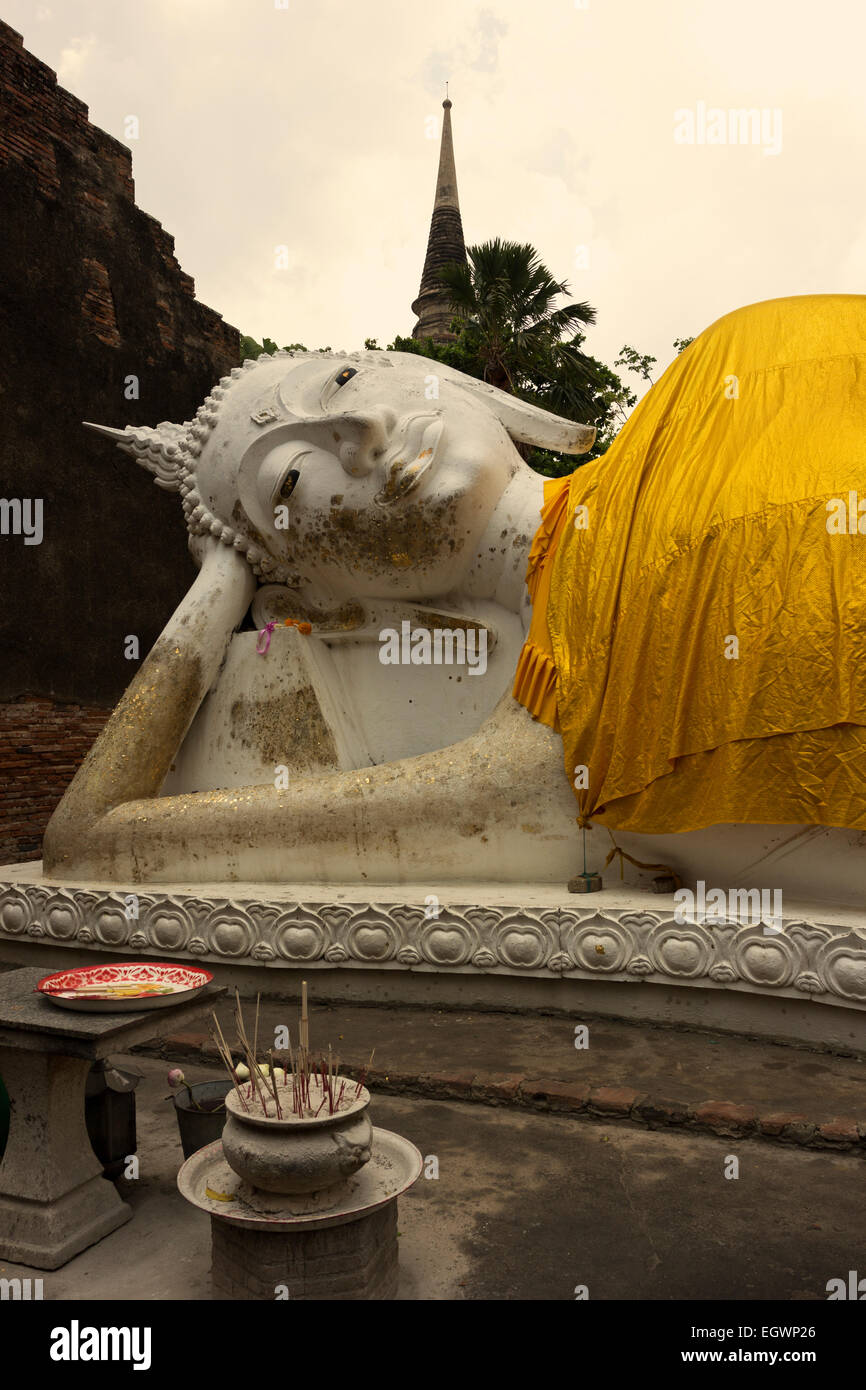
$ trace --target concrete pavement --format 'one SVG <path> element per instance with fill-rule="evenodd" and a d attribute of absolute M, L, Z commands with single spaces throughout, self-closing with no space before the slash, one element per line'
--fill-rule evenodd
<path fill-rule="evenodd" d="M 574 1300 L 576 1286 L 585 1285 L 590 1299 L 826 1299 L 826 1282 L 856 1268 L 866 1275 L 866 1246 L 862 1218 L 864 1172 L 860 1156 L 670 1130 L 655 1131 L 588 1118 L 579 1123 L 569 1116 L 416 1097 L 375 1095 L 373 1123 L 400 1131 L 438 1161 L 439 1178 L 423 1178 L 400 1202 L 402 1300 Z M 138 1054 L 132 1059 L 146 1074 L 138 1093 L 140 1178 L 120 1186 L 136 1210 L 133 1220 L 53 1274 L 6 1265 L 0 1277 L 42 1277 L 45 1299 L 208 1299 L 210 1223 L 179 1196 L 174 1181 L 182 1157 L 162 1061 Z M 186 1063 L 184 1070 L 192 1082 L 211 1076 L 214 1069 Z M 739 1177 L 725 1177 L 733 1158 L 739 1162 Z"/>

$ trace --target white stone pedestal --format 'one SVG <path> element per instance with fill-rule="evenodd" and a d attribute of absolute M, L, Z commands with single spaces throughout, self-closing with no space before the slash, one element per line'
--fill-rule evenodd
<path fill-rule="evenodd" d="M 37 863 L 0 870 L 0 950 L 4 959 L 25 964 L 49 954 L 53 966 L 61 952 L 73 964 L 109 959 L 193 960 L 210 967 L 218 980 L 246 994 L 297 995 L 300 978 L 315 979 L 316 998 L 589 1013 L 753 1034 L 866 1053 L 866 909 L 785 898 L 778 928 L 730 915 L 723 921 L 679 920 L 673 896 L 623 886 L 609 874 L 602 892 L 574 895 L 556 884 L 431 884 L 425 893 L 412 885 L 231 884 L 65 884 L 44 879 Z"/>
<path fill-rule="evenodd" d="M 102 1174 L 102 1166 L 92 1150 L 86 1128 L 84 1101 L 86 1081 L 92 1061 L 25 1051 L 12 1047 L 0 1047 L 0 1072 L 11 1101 L 10 1135 L 0 1169 L 0 1259 L 48 1270 L 59 1268 L 80 1252 L 132 1218 L 132 1210 Z"/>
<path fill-rule="evenodd" d="M 133 1211 L 102 1173 L 102 1165 L 92 1150 L 85 1119 L 85 1085 L 92 1063 L 185 1025 L 196 1018 L 225 991 L 210 983 L 188 1000 L 149 1011 L 117 1013 L 74 1012 L 61 1009 L 34 990 L 45 970 L 23 969 L 0 974 L 0 1072 L 10 1099 L 9 1137 L 0 1168 L 0 1259 L 53 1271 L 130 1219 Z"/>

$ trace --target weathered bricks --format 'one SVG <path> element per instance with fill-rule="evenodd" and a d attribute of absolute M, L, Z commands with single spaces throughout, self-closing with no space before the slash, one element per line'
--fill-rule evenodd
<path fill-rule="evenodd" d="M 717 1100 L 697 1104 L 650 1095 L 626 1086 L 594 1086 L 591 1080 L 527 1077 L 514 1073 L 489 1073 L 454 1067 L 439 1072 L 375 1070 L 366 1077 L 372 1092 L 426 1096 L 438 1099 L 531 1108 L 538 1111 L 575 1115 L 587 1120 L 605 1118 L 655 1127 L 672 1126 L 691 1131 L 709 1131 L 721 1137 L 759 1137 L 816 1148 L 853 1150 L 866 1155 L 866 1122 L 847 1115 L 820 1121 L 796 1112 L 770 1111 L 762 1115 L 752 1106 Z M 213 1044 L 200 1033 L 178 1034 L 140 1049 L 175 1059 L 199 1058 L 214 1051 Z M 348 1076 L 357 1077 L 363 1065 L 344 1061 L 340 1070 Z"/>
<path fill-rule="evenodd" d="M 798 1121 L 798 1122 L 786 1125 L 782 1132 L 782 1138 L 804 1145 L 810 1143 L 816 1135 L 817 1125 L 807 1121 Z"/>
<path fill-rule="evenodd" d="M 709 1101 L 696 1108 L 694 1114 L 698 1123 L 711 1129 L 717 1134 L 736 1137 L 744 1135 L 754 1130 L 758 1119 L 758 1112 L 751 1107 L 724 1101 Z"/>
<path fill-rule="evenodd" d="M 463 1099 L 469 1099 L 475 1078 L 475 1073 L 453 1070 L 431 1074 L 425 1078 L 427 1085 L 426 1089 L 428 1094 L 444 1098 Z"/>
<path fill-rule="evenodd" d="M 517 1099 L 521 1083 L 523 1079 L 521 1075 L 499 1073 L 493 1074 L 485 1073 L 480 1076 L 476 1077 L 471 1092 L 473 1098 L 481 1099 L 490 1104 L 503 1104 L 514 1103 Z"/>
<path fill-rule="evenodd" d="M 799 1114 L 793 1114 L 786 1112 L 773 1112 L 759 1118 L 758 1123 L 759 1132 L 770 1137 L 779 1137 L 787 1126 L 808 1120 L 806 1116 Z"/>
<path fill-rule="evenodd" d="M 13 288 L 0 305 L 2 338 L 16 345 L 14 405 L 4 415 L 4 494 L 45 498 L 45 533 L 37 555 L 11 538 L 3 542 L 1 586 L 12 627 L 0 677 L 7 706 L 0 708 L 0 864 L 39 858 L 46 821 L 137 666 L 122 651 L 126 632 L 140 636 L 143 656 L 191 579 L 182 524 L 163 534 L 158 563 L 140 580 L 126 550 L 119 560 L 111 533 L 100 529 L 100 516 L 124 517 L 116 536 L 151 535 L 157 508 L 144 480 L 134 489 L 108 452 L 79 425 L 85 418 L 116 424 L 188 419 L 213 384 L 239 361 L 239 335 L 219 314 L 195 300 L 194 280 L 179 267 L 170 232 L 135 204 L 131 150 L 88 120 L 88 106 L 58 85 L 56 73 L 25 48 L 20 34 L 0 21 L 0 188 L 4 213 L 0 278 Z M 140 380 L 140 404 L 121 394 L 128 373 Z"/>
<path fill-rule="evenodd" d="M 221 1299 L 276 1301 L 278 1287 L 285 1288 L 290 1301 L 380 1300 L 396 1297 L 398 1279 L 397 1202 L 394 1198 L 382 1208 L 348 1223 L 305 1231 L 253 1231 L 234 1227 L 212 1216 L 212 1281 L 214 1298 Z"/>
<path fill-rule="evenodd" d="M 634 1104 L 634 1111 L 635 1115 L 650 1124 L 685 1124 L 692 1118 L 692 1112 L 688 1104 L 655 1097 L 645 1097 Z"/>
<path fill-rule="evenodd" d="M 818 1134 L 823 1141 L 846 1146 L 859 1143 L 858 1124 L 853 1120 L 841 1118 L 834 1118 L 818 1126 Z"/>
<path fill-rule="evenodd" d="M 13 749 L 11 753 L 0 751 L 0 863 L 20 862 L 40 858 L 42 837 L 49 818 L 73 775 L 109 716 L 109 711 L 72 704 L 56 704 L 49 699 L 25 698 L 0 705 L 0 750 Z"/>
<path fill-rule="evenodd" d="M 590 1096 L 591 1087 L 589 1083 L 576 1081 L 564 1081 L 541 1079 L 523 1079 L 520 1088 L 520 1094 L 523 1100 L 535 1107 L 557 1111 L 576 1112 L 585 1108 Z"/>
<path fill-rule="evenodd" d="M 641 1099 L 641 1093 L 628 1087 L 620 1087 L 600 1086 L 592 1089 L 589 1099 L 589 1107 L 594 1111 L 603 1115 L 620 1116 L 628 1115 L 637 1102 Z"/>

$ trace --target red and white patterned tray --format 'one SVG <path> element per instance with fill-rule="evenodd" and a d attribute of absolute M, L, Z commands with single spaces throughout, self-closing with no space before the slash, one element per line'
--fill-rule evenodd
<path fill-rule="evenodd" d="M 200 967 L 150 962 L 125 962 L 76 968 L 46 976 L 38 982 L 35 989 L 60 1007 L 81 1011 L 102 1012 L 140 1011 L 175 1004 L 213 980 L 212 973 Z"/>

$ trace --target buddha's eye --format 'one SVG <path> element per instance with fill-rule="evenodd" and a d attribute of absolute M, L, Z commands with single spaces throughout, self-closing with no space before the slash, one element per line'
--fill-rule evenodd
<path fill-rule="evenodd" d="M 334 375 L 330 375 L 325 379 L 320 398 L 320 408 L 324 411 L 328 410 L 329 404 L 341 387 L 358 374 L 357 368 L 346 366 Z"/>
<path fill-rule="evenodd" d="M 286 477 L 280 489 L 279 496 L 282 500 L 287 502 L 291 496 L 300 475 L 298 469 L 292 469 Z"/>

